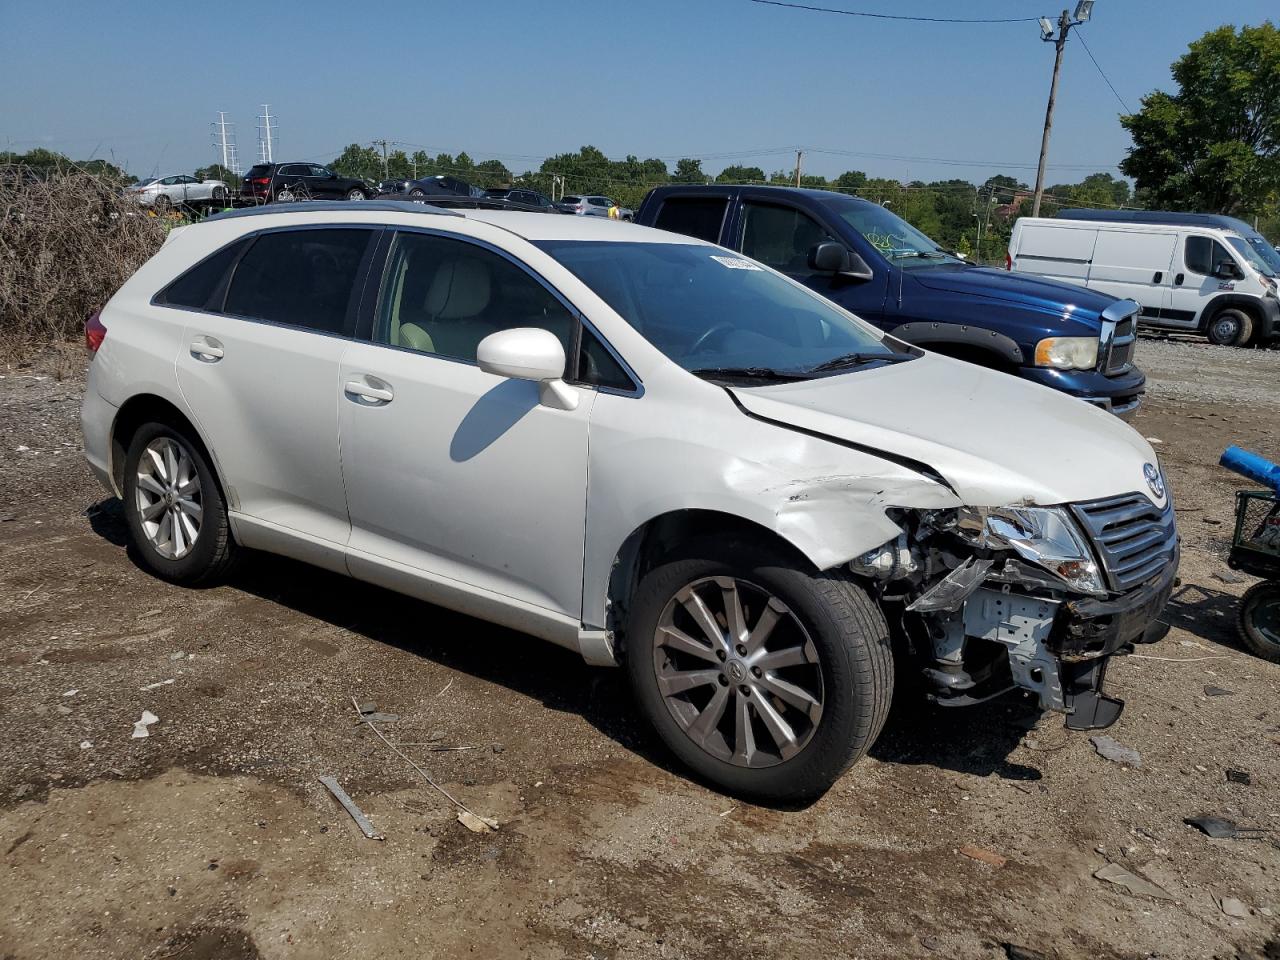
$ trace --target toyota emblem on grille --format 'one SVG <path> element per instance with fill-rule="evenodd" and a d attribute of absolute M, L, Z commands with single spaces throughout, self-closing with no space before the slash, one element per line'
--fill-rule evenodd
<path fill-rule="evenodd" d="M 1159 468 L 1148 462 L 1143 468 L 1146 481 L 1153 494 L 1158 498 L 1162 499 L 1165 495 L 1165 484 Z"/>

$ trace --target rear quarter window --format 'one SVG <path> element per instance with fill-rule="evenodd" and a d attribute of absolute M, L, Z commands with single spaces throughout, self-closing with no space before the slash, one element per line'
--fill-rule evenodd
<path fill-rule="evenodd" d="M 218 311 L 221 306 L 221 300 L 225 293 L 225 281 L 229 271 L 248 244 L 248 240 L 241 239 L 223 248 L 186 271 L 159 292 L 154 299 L 155 303 L 169 306 Z"/>

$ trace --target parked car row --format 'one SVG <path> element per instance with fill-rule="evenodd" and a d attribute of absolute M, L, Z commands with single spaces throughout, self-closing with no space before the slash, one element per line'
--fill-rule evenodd
<path fill-rule="evenodd" d="M 1006 262 L 1010 271 L 1046 276 L 1114 296 L 1132 299 L 1141 305 L 1140 324 L 1154 328 L 1203 334 L 1213 344 L 1236 346 L 1256 344 L 1280 337 L 1280 252 L 1245 222 L 1227 216 L 1149 211 L 1073 210 L 1062 210 L 1056 218 L 1020 218 L 1014 226 Z"/>
<path fill-rule="evenodd" d="M 226 182 L 215 179 L 202 179 L 188 175 L 174 175 L 161 178 L 147 178 L 124 189 L 125 196 L 141 205 L 162 213 L 170 210 L 184 207 L 194 209 L 204 207 L 225 205 L 231 195 Z"/>
<path fill-rule="evenodd" d="M 90 319 L 85 336 L 93 356 L 81 412 L 87 460 L 107 490 L 120 497 L 137 559 L 162 578 L 190 586 L 215 581 L 244 547 L 283 554 L 525 632 L 626 670 L 637 708 L 677 756 L 709 781 L 746 796 L 787 802 L 819 795 L 872 746 L 886 719 L 895 684 L 910 677 L 936 704 L 955 709 L 1019 689 L 1081 731 L 1112 725 L 1124 704 L 1103 689 L 1108 660 L 1165 635 L 1159 616 L 1175 584 L 1180 551 L 1173 507 L 1155 452 L 1141 435 L 1099 408 L 1142 387 L 1128 341 L 1137 306 L 1076 286 L 965 265 L 875 204 L 817 191 L 674 187 L 652 192 L 636 217 L 669 229 L 521 212 L 386 201 L 273 205 L 221 214 L 182 228 Z M 991 352 L 994 371 L 916 345 Z"/>

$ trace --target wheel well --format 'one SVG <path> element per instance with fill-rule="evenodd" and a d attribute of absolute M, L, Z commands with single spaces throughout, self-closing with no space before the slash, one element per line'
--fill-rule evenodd
<path fill-rule="evenodd" d="M 1209 309 L 1205 311 L 1205 317 L 1201 325 L 1201 332 L 1207 331 L 1209 327 L 1224 310 L 1234 309 L 1248 315 L 1255 325 L 1255 335 L 1259 326 L 1264 323 L 1265 318 L 1259 305 L 1247 300 L 1226 299 L 1210 305 Z"/>
<path fill-rule="evenodd" d="M 201 452 L 210 465 L 226 503 L 226 491 L 215 462 L 198 431 L 188 418 L 172 403 L 156 395 L 140 394 L 131 398 L 123 404 L 116 416 L 112 429 L 110 451 L 112 480 L 117 492 L 124 493 L 124 464 L 128 449 L 134 435 L 141 426 L 150 422 L 162 423 L 182 431 L 200 447 Z"/>
<path fill-rule="evenodd" d="M 995 352 L 969 344 L 944 342 L 931 342 L 916 344 L 923 349 L 944 355 L 951 358 L 967 362 L 993 370 L 1008 372 L 1016 369 L 1016 365 Z"/>
<path fill-rule="evenodd" d="M 815 570 L 810 560 L 794 545 L 770 529 L 738 516 L 711 510 L 690 509 L 670 512 L 651 519 L 630 534 L 614 558 L 608 591 L 608 626 L 614 633 L 616 650 L 625 651 L 625 635 L 622 626 L 626 621 L 631 599 L 640 580 L 651 570 L 683 545 L 695 540 L 713 537 L 750 540 L 755 543 L 766 543 L 793 557 L 799 569 Z"/>

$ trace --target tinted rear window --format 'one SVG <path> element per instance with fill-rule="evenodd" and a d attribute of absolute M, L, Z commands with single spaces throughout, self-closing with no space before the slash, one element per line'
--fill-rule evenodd
<path fill-rule="evenodd" d="M 726 198 L 674 197 L 666 200 L 660 210 L 654 226 L 658 228 L 698 238 L 718 244 L 727 203 Z"/>
<path fill-rule="evenodd" d="M 246 174 L 246 178 L 257 178 L 269 176 L 272 168 L 268 165 L 259 164 L 252 166 Z"/>
<path fill-rule="evenodd" d="M 577 196 L 563 196 L 560 202 L 568 204 L 577 204 L 581 202 L 581 198 Z"/>
<path fill-rule="evenodd" d="M 157 295 L 155 302 L 166 305 L 199 309 L 217 310 L 221 304 L 212 302 L 216 296 L 220 299 L 222 284 L 228 270 L 249 241 L 242 240 L 234 243 L 207 258 L 176 279 Z"/>
<path fill-rule="evenodd" d="M 350 334 L 347 319 L 359 266 L 373 231 L 361 229 L 318 229 L 314 230 L 290 230 L 260 235 L 239 262 L 226 297 L 225 313 L 305 328 L 328 333 Z"/>

